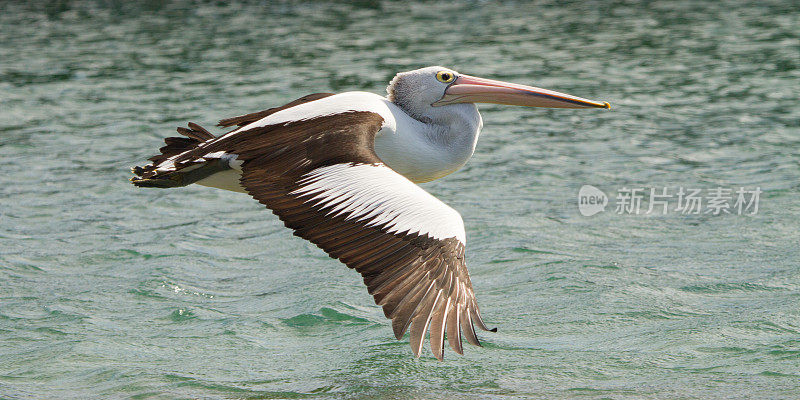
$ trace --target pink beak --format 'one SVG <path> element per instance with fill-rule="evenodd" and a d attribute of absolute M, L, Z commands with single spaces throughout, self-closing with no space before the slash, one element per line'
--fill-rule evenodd
<path fill-rule="evenodd" d="M 446 90 L 442 98 L 431 105 L 438 106 L 459 103 L 488 103 L 536 107 L 563 108 L 602 108 L 609 109 L 611 105 L 607 102 L 598 102 L 550 90 L 535 87 L 516 84 L 464 75 L 459 75 Z"/>

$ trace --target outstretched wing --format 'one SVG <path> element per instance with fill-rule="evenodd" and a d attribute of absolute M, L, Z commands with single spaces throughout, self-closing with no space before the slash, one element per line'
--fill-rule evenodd
<path fill-rule="evenodd" d="M 382 116 L 374 112 L 352 111 L 242 130 L 208 143 L 194 155 L 188 152 L 175 161 L 219 151 L 234 155 L 243 162 L 241 184 L 249 194 L 268 207 L 297 235 L 312 242 L 362 275 L 369 292 L 390 320 L 398 340 L 410 329 L 410 341 L 414 354 L 419 356 L 425 334 L 429 329 L 432 350 L 437 359 L 442 359 L 445 333 L 450 346 L 461 354 L 461 331 L 471 344 L 480 345 L 472 324 L 488 331 L 481 319 L 464 259 L 465 238 L 463 221 L 457 212 L 381 162 L 373 149 L 374 138 L 385 122 Z"/>

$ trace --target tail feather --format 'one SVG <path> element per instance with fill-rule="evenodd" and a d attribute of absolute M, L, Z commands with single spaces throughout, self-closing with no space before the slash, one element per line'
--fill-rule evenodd
<path fill-rule="evenodd" d="M 174 137 L 168 137 L 164 139 L 166 145 L 159 149 L 160 153 L 148 159 L 153 165 L 157 165 L 169 158 L 197 147 L 202 142 L 192 138 Z"/>
<path fill-rule="evenodd" d="M 185 186 L 182 181 L 182 175 L 176 174 L 172 174 L 168 177 L 148 178 L 134 177 L 130 179 L 131 183 L 138 187 L 146 187 L 169 188 Z"/>
<path fill-rule="evenodd" d="M 185 186 L 222 169 L 219 162 L 212 163 L 203 160 L 199 164 L 194 162 L 176 164 L 174 169 L 167 170 L 159 169 L 162 164 L 171 158 L 197 147 L 207 141 L 214 139 L 214 135 L 199 125 L 190 122 L 187 128 L 181 127 L 177 128 L 177 132 L 186 137 L 165 137 L 165 145 L 159 149 L 160 153 L 148 159 L 150 163 L 144 166 L 136 166 L 131 168 L 131 172 L 136 175 L 131 181 L 135 185 L 141 187 L 152 187 L 167 188 Z M 187 168 L 191 166 L 197 166 L 197 168 Z"/>

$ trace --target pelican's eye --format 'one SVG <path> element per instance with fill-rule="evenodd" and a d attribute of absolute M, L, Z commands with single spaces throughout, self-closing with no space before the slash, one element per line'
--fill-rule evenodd
<path fill-rule="evenodd" d="M 437 80 L 443 83 L 448 83 L 452 82 L 455 78 L 454 74 L 450 72 L 446 71 L 439 71 L 436 75 Z"/>

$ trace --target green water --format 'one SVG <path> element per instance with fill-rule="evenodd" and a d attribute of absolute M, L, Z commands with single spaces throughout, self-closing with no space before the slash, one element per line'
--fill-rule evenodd
<path fill-rule="evenodd" d="M 583 399 L 800 398 L 800 106 L 800 11 L 794 2 L 660 2 L 652 5 L 603 2 L 494 3 L 478 2 L 256 4 L 62 1 L 0 4 L 0 398 L 579 398 Z M 484 319 L 500 332 L 479 334 L 485 347 L 465 346 L 464 357 L 447 350 L 445 362 L 437 362 L 426 347 L 423 357 L 415 360 L 406 341 L 394 341 L 389 323 L 363 287 L 359 276 L 286 230 L 276 218 L 247 196 L 197 186 L 170 191 L 137 189 L 128 184 L 128 168 L 149 158 L 176 126 L 191 120 L 209 126 L 217 119 L 268 108 L 315 91 L 365 90 L 381 93 L 395 72 L 433 64 L 447 65 L 469 74 L 545 87 L 612 103 L 612 110 L 550 110 L 481 105 L 485 126 L 474 158 L 459 172 L 423 187 L 462 213 L 468 236 L 467 260 Z M 618 189 L 623 188 L 761 188 L 758 214 L 617 214 L 612 206 Z M 577 190 L 586 183 L 599 187 L 612 198 L 606 211 L 588 218 L 578 212 Z"/>

